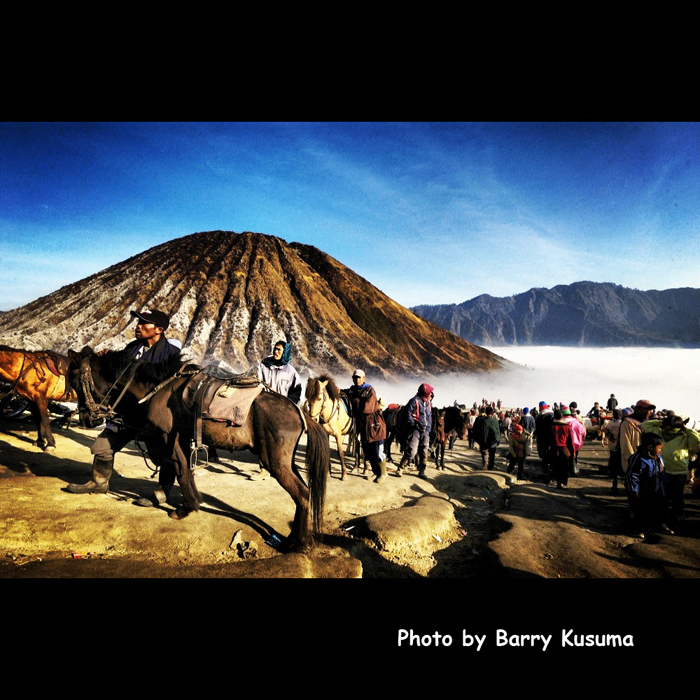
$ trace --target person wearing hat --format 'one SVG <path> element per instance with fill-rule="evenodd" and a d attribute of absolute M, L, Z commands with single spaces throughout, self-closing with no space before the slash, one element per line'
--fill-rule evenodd
<path fill-rule="evenodd" d="M 131 311 L 131 317 L 138 319 L 134 331 L 135 339 L 127 345 L 124 349 L 132 358 L 144 361 L 157 363 L 171 358 L 180 354 L 180 349 L 170 342 L 165 334 L 170 322 L 169 316 L 161 311 L 147 309 L 141 312 Z"/>
<path fill-rule="evenodd" d="M 563 410 L 556 408 L 553 412 L 553 418 L 551 426 L 552 439 L 551 446 L 551 464 L 553 471 L 554 477 L 557 483 L 557 488 L 566 489 L 568 484 L 568 478 L 570 467 L 573 457 L 573 440 L 571 423 L 564 420 Z"/>
<path fill-rule="evenodd" d="M 512 473 L 517 462 L 517 480 L 521 481 L 523 477 L 524 466 L 526 455 L 525 453 L 526 447 L 524 436 L 524 430 L 522 425 L 516 423 L 509 437 L 509 464 L 507 470 L 508 474 Z"/>
<path fill-rule="evenodd" d="M 660 454 L 664 463 L 668 490 L 669 522 L 674 525 L 679 525 L 684 519 L 684 490 L 687 479 L 690 460 L 690 455 L 700 450 L 700 433 L 686 426 L 690 419 L 685 418 L 670 411 L 662 420 L 655 419 L 644 422 L 641 427 L 644 433 L 655 433 L 663 439 L 663 446 Z"/>
<path fill-rule="evenodd" d="M 386 463 L 383 457 L 382 447 L 387 433 L 380 402 L 373 387 L 366 382 L 365 374 L 362 369 L 355 369 L 352 376 L 353 385 L 348 389 L 344 391 L 351 405 L 351 413 L 356 423 L 357 434 L 360 438 L 362 450 L 375 475 L 374 483 L 383 483 L 386 478 Z"/>
<path fill-rule="evenodd" d="M 640 443 L 642 432 L 643 434 L 642 423 L 651 419 L 656 407 L 649 401 L 645 399 L 640 399 L 633 408 L 632 414 L 624 417 L 620 425 L 619 436 L 619 442 L 621 454 L 621 462 L 623 473 L 627 471 L 629 459 L 636 451 Z"/>
<path fill-rule="evenodd" d="M 83 484 L 68 483 L 67 490 L 74 494 L 95 493 L 106 493 L 109 489 L 109 482 L 112 474 L 115 454 L 142 434 L 145 423 L 145 412 L 138 407 L 131 410 L 128 422 L 131 425 L 109 423 L 92 444 L 90 452 L 94 455 L 92 474 L 92 479 Z M 169 342 L 165 334 L 170 322 L 169 316 L 161 311 L 147 309 L 141 312 L 131 311 L 131 317 L 138 319 L 134 331 L 135 339 L 124 348 L 131 358 L 144 362 L 158 363 L 180 355 L 180 349 Z M 148 506 L 157 505 L 164 502 L 175 481 L 175 469 L 172 463 L 164 459 L 160 453 L 162 446 L 160 436 L 150 436 L 145 433 L 144 438 L 151 458 L 160 467 L 159 482 L 152 499 L 141 498 L 136 501 L 137 505 Z"/>
<path fill-rule="evenodd" d="M 581 421 L 577 417 L 575 413 L 577 406 L 576 402 L 572 402 L 568 406 L 564 404 L 561 405 L 561 411 L 563 420 L 571 425 L 573 449 L 573 453 L 570 465 L 570 475 L 578 475 L 579 471 L 577 463 L 578 455 L 586 436 L 586 430 Z"/>
<path fill-rule="evenodd" d="M 432 428 L 432 415 L 431 394 L 434 394 L 434 388 L 426 383 L 422 383 L 418 388 L 416 395 L 411 398 L 406 407 L 408 426 L 406 447 L 395 476 L 401 477 L 404 470 L 418 454 L 419 478 L 427 479 L 426 474 L 430 432 Z"/>

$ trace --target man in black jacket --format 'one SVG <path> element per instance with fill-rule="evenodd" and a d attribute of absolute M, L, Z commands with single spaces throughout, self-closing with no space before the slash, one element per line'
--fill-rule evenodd
<path fill-rule="evenodd" d="M 113 469 L 115 455 L 142 432 L 140 427 L 120 425 L 109 423 L 91 445 L 91 452 L 94 456 L 91 480 L 84 484 L 69 484 L 66 489 L 72 493 L 106 493 L 109 488 L 109 482 Z M 134 332 L 135 340 L 129 343 L 124 349 L 134 359 L 154 363 L 161 362 L 179 354 L 179 348 L 169 342 L 165 335 L 170 320 L 167 314 L 157 310 L 146 310 L 140 313 L 131 310 L 131 316 L 138 319 Z M 169 464 L 161 464 L 160 486 L 156 489 L 153 500 L 144 498 L 138 499 L 137 504 L 147 506 L 164 502 L 170 489 L 174 484 L 174 468 Z"/>

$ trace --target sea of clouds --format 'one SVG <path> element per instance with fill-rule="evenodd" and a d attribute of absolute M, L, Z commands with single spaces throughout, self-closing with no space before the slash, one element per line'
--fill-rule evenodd
<path fill-rule="evenodd" d="M 646 348 L 626 347 L 592 348 L 539 346 L 509 346 L 486 348 L 518 366 L 503 372 L 455 377 L 425 378 L 435 389 L 435 406 L 451 405 L 455 401 L 470 406 L 484 398 L 495 401 L 500 398 L 506 407 L 536 407 L 540 401 L 566 403 L 576 401 L 582 414 L 586 414 L 597 400 L 604 407 L 610 394 L 614 393 L 621 407 L 632 405 L 642 398 L 649 400 L 660 408 L 671 409 L 680 414 L 700 420 L 700 349 Z M 383 382 L 368 376 L 366 380 L 374 386 L 385 403 L 406 403 L 416 392 L 418 384 L 415 379 L 393 383 Z"/>

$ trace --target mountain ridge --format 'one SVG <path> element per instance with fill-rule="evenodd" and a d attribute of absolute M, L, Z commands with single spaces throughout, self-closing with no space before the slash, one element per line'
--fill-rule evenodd
<path fill-rule="evenodd" d="M 558 285 L 550 289 L 538 287 L 507 297 L 495 297 L 483 294 L 459 304 L 421 305 L 410 308 L 416 314 L 477 345 L 496 346 L 519 345 L 551 345 L 601 347 L 622 346 L 700 347 L 700 289 L 685 287 L 667 290 L 638 290 L 611 283 L 582 281 L 566 285 Z"/>

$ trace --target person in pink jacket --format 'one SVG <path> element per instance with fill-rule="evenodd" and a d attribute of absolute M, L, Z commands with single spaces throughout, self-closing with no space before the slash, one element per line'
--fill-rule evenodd
<path fill-rule="evenodd" d="M 579 470 L 577 464 L 577 457 L 586 435 L 586 431 L 583 425 L 572 413 L 568 405 L 561 405 L 562 420 L 571 426 L 572 440 L 574 451 L 570 464 L 571 466 L 571 474 L 575 476 L 579 474 Z"/>

